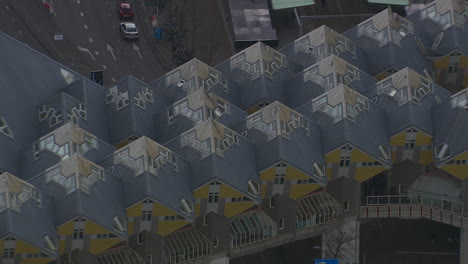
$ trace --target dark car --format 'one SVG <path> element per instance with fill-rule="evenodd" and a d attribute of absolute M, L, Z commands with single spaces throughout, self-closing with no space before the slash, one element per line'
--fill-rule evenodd
<path fill-rule="evenodd" d="M 118 12 L 120 19 L 133 19 L 134 17 L 134 11 L 132 5 L 129 3 L 121 3 L 119 4 L 118 5 Z"/>

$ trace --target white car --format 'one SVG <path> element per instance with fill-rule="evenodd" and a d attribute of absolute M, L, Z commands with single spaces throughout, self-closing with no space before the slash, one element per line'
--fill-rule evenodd
<path fill-rule="evenodd" d="M 137 26 L 136 27 L 135 23 L 127 22 L 122 22 L 124 23 L 120 23 L 120 31 L 123 35 L 124 38 L 129 39 L 138 39 L 140 35 L 139 34 Z"/>

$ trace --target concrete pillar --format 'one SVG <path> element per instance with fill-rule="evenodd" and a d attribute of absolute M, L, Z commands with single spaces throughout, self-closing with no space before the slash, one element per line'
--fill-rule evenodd
<path fill-rule="evenodd" d="M 229 257 L 225 256 L 220 258 L 219 258 L 206 263 L 207 264 L 229 264 Z"/>
<path fill-rule="evenodd" d="M 340 264 L 359 264 L 359 255 L 360 233 L 360 224 L 356 217 L 347 217 L 342 220 L 341 226 L 334 229 L 326 230 L 322 235 L 322 247 L 321 245 L 323 259 L 331 259 L 338 258 Z"/>
<path fill-rule="evenodd" d="M 468 263 L 468 228 L 461 228 L 460 231 L 460 262 L 458 263 Z"/>

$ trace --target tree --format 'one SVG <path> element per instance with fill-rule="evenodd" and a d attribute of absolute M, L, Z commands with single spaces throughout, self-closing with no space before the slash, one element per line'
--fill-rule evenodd
<path fill-rule="evenodd" d="M 355 262 L 356 256 L 356 249 L 358 246 L 358 232 L 357 228 L 359 224 L 356 220 L 346 224 L 343 220 L 341 220 L 338 227 L 334 229 L 330 229 L 325 231 L 322 235 L 322 252 L 325 258 L 345 260 L 348 262 Z"/>

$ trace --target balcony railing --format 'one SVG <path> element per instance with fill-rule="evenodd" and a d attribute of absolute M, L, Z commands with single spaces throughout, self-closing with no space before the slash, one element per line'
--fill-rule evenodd
<path fill-rule="evenodd" d="M 424 218 L 458 227 L 462 227 L 464 223 L 468 223 L 468 218 L 463 216 L 463 203 L 457 201 L 422 195 L 394 195 L 392 196 L 369 196 L 367 199 L 367 206 L 361 206 L 361 218 L 389 218 L 393 217 L 398 218 Z"/>

